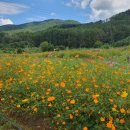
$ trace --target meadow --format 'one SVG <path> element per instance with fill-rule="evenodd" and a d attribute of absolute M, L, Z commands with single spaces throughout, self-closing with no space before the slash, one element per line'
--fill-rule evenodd
<path fill-rule="evenodd" d="M 56 52 L 34 53 L 30 54 L 26 53 L 20 54 L 0 54 L 0 130 L 30 130 L 35 129 L 44 130 L 130 130 L 130 56 L 130 46 L 126 47 L 119 48 L 101 49 L 88 49 L 68 50 Z M 31 125 L 29 125 L 29 120 L 31 120 Z"/>

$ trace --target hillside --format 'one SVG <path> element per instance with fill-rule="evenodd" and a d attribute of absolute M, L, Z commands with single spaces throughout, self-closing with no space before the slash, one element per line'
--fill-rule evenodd
<path fill-rule="evenodd" d="M 12 25 L 4 26 L 0 27 L 0 31 L 5 31 L 0 33 L 0 48 L 14 47 L 15 48 L 21 47 L 23 48 L 27 46 L 32 46 L 39 47 L 39 46 L 42 42 L 47 41 L 55 46 L 62 46 L 72 48 L 89 48 L 96 47 L 102 45 L 106 45 L 115 46 L 123 46 L 128 45 L 130 44 L 129 42 L 125 43 L 123 42 L 128 40 L 126 38 L 130 36 L 130 10 L 128 10 L 128 11 L 120 13 L 112 17 L 108 20 L 102 21 L 101 20 L 96 22 L 90 23 L 82 24 L 76 21 L 70 20 L 58 20 L 54 19 L 48 20 L 41 22 L 37 22 L 29 23 L 21 25 Z M 14 33 L 11 32 L 16 32 Z"/>
<path fill-rule="evenodd" d="M 124 12 L 118 13 L 120 14 L 114 15 L 112 18 L 111 16 L 111 21 L 120 20 L 130 20 L 130 9 Z"/>
<path fill-rule="evenodd" d="M 57 25 L 68 24 L 81 24 L 77 21 L 71 20 L 64 20 L 54 19 L 51 19 L 47 20 L 39 22 L 35 22 L 27 23 L 19 25 L 8 25 L 0 26 L 0 31 L 7 31 L 16 32 L 25 31 L 29 31 L 34 32 L 44 30 Z"/>

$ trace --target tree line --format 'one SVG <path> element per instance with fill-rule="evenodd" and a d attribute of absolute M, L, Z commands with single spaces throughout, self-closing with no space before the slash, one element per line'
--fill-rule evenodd
<path fill-rule="evenodd" d="M 71 25 L 69 24 L 65 25 L 61 25 L 53 27 L 43 31 L 37 32 L 20 32 L 16 33 L 6 32 L 0 32 L 0 48 L 14 48 L 39 47 L 42 42 L 46 41 L 52 44 L 54 45 L 52 46 L 62 46 L 72 48 L 88 48 L 97 47 L 97 41 L 99 44 L 99 42 L 103 44 L 101 45 L 105 45 L 118 46 L 129 45 L 129 38 L 126 38 L 130 36 L 130 26 L 129 21 L 130 23 L 130 18 L 126 20 L 121 20 L 121 18 L 119 19 L 116 15 L 115 20 L 113 17 L 112 20 L 106 22 L 102 21 L 99 21 L 95 23 L 84 24 L 78 25 Z M 122 17 L 124 16 L 119 16 Z M 126 43 L 127 41 L 127 45 Z"/>

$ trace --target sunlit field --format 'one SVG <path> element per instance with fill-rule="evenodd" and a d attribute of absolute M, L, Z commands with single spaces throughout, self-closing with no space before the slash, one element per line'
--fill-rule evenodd
<path fill-rule="evenodd" d="M 95 49 L 68 50 L 64 51 L 43 53 L 33 54 L 28 54 L 24 53 L 20 55 L 16 55 L 0 54 L 0 130 L 16 130 L 20 128 L 24 130 L 30 130 L 37 121 L 42 122 L 33 130 L 50 130 L 48 129 L 57 130 L 130 130 L 130 47 L 123 47 L 125 48 Z M 29 119 L 35 119 L 32 122 L 32 126 L 28 126 Z M 44 121 L 45 127 L 41 125 Z"/>

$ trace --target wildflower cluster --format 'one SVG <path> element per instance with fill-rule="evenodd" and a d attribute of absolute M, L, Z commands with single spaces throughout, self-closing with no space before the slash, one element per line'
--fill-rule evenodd
<path fill-rule="evenodd" d="M 96 59 L 87 60 L 79 59 L 77 54 L 75 58 L 55 58 L 51 59 L 39 58 L 29 55 L 15 56 L 7 55 L 0 59 L 0 108 L 2 112 L 6 114 L 12 112 L 18 115 L 22 113 L 31 116 L 39 115 L 42 117 L 50 117 L 50 122 L 54 129 L 61 130 L 115 130 L 130 130 L 130 72 L 127 66 L 119 65 L 116 64 L 112 66 L 106 62 L 105 58 L 101 56 Z"/>

